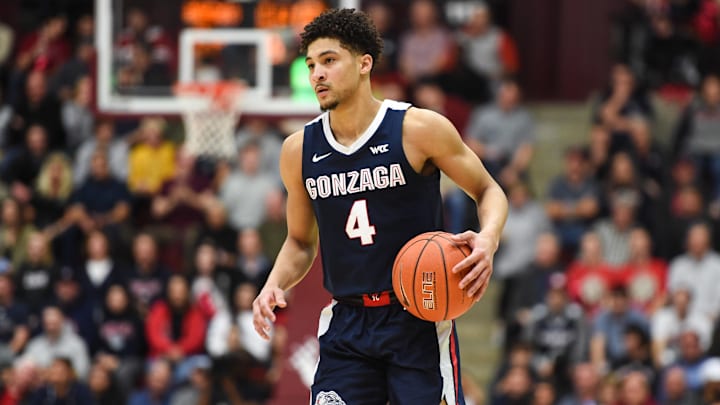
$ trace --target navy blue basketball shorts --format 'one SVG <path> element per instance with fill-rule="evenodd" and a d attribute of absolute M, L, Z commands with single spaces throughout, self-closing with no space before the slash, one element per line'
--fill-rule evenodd
<path fill-rule="evenodd" d="M 312 389 L 311 405 L 439 405 L 443 399 L 449 405 L 465 405 L 461 386 L 459 352 L 455 327 L 453 321 L 429 322 L 418 319 L 406 311 L 397 303 L 374 307 L 359 306 L 333 300 L 321 313 L 318 330 L 320 353 Z"/>

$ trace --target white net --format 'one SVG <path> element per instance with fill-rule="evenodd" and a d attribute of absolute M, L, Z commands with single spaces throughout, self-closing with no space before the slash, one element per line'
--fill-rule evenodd
<path fill-rule="evenodd" d="M 186 133 L 185 146 L 190 154 L 213 159 L 226 159 L 234 157 L 237 151 L 235 139 L 235 130 L 241 115 L 242 98 L 244 87 L 239 85 L 214 84 L 212 85 L 196 85 L 181 87 L 176 90 L 176 94 L 183 102 L 182 115 Z"/>

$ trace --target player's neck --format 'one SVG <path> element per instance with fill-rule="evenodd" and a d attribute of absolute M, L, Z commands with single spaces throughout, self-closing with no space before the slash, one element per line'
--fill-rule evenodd
<path fill-rule="evenodd" d="M 350 145 L 362 135 L 371 124 L 381 106 L 381 102 L 373 97 L 369 91 L 367 94 L 359 94 L 350 100 L 347 100 L 336 108 L 330 111 L 330 125 L 335 138 L 341 144 L 346 146 Z"/>

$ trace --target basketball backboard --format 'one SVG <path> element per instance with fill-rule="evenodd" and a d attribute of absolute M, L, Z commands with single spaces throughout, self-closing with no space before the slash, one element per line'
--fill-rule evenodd
<path fill-rule="evenodd" d="M 359 0 L 95 0 L 97 58 L 97 105 L 100 112 L 112 114 L 179 114 L 183 107 L 182 101 L 173 95 L 173 85 L 177 83 L 218 81 L 239 79 L 248 84 L 243 111 L 255 115 L 298 116 L 318 114 L 319 108 L 311 89 L 308 94 L 307 69 L 297 50 L 298 34 L 304 25 L 327 7 L 359 7 Z M 197 100 L 202 104 L 210 100 Z"/>

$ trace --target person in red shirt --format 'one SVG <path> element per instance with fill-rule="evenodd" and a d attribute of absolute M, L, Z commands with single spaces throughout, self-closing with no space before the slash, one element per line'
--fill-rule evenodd
<path fill-rule="evenodd" d="M 605 262 L 603 258 L 602 247 L 599 237 L 594 232 L 588 232 L 582 238 L 578 258 L 569 265 L 567 272 L 567 291 L 572 300 L 580 304 L 589 316 L 594 316 L 599 309 L 605 296 L 616 283 L 618 272 Z"/>
<path fill-rule="evenodd" d="M 152 359 L 163 357 L 171 361 L 175 367 L 174 376 L 174 381 L 179 383 L 185 380 L 190 374 L 195 360 L 194 356 L 202 353 L 204 348 L 206 321 L 201 311 L 195 304 L 191 302 L 188 283 L 184 276 L 174 275 L 169 280 L 165 299 L 157 301 L 151 308 L 146 319 L 145 332 L 148 344 L 148 356 Z"/>
<path fill-rule="evenodd" d="M 636 228 L 631 232 L 629 244 L 630 248 L 630 258 L 627 264 L 618 272 L 620 283 L 626 287 L 633 305 L 649 315 L 664 304 L 666 296 L 667 262 L 661 259 L 652 256 L 652 243 L 648 232 L 642 228 Z"/>

